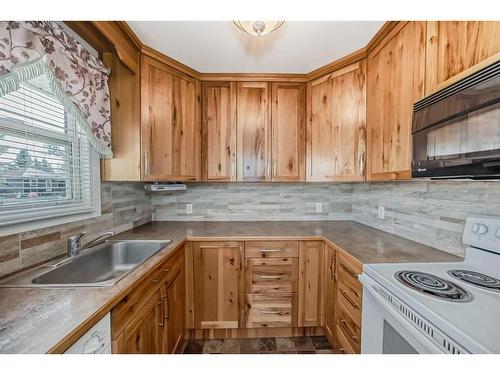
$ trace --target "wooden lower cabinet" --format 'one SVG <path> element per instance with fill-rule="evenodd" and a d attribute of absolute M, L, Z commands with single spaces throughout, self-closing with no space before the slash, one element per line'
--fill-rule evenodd
<path fill-rule="evenodd" d="M 324 266 L 325 270 L 324 277 L 324 302 L 325 306 L 324 313 L 324 325 L 325 333 L 331 345 L 335 347 L 336 325 L 336 308 L 337 304 L 336 281 L 336 251 L 334 247 L 326 244 L 325 247 L 325 259 Z"/>
<path fill-rule="evenodd" d="M 145 354 L 174 353 L 178 351 L 182 342 L 184 331 L 185 305 L 185 284 L 184 247 L 180 247 L 167 261 L 162 263 L 148 276 L 137 285 L 111 312 L 113 344 L 112 349 L 113 354 Z M 149 299 L 143 302 L 143 296 L 152 295 Z"/>
<path fill-rule="evenodd" d="M 243 263 L 242 258 L 243 246 L 242 242 L 195 242 L 193 248 L 194 315 L 194 328 L 199 329 L 219 329 L 238 328 L 243 325 L 239 322 L 243 319 L 241 312 L 244 303 L 243 282 Z"/>
<path fill-rule="evenodd" d="M 299 327 L 323 326 L 323 304 L 324 298 L 323 289 L 324 279 L 323 281 L 324 241 L 301 241 L 299 248 L 299 278 L 298 301 L 298 321 Z"/>

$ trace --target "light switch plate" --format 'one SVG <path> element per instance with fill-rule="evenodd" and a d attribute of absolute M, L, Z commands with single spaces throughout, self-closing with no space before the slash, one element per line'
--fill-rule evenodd
<path fill-rule="evenodd" d="M 188 204 L 190 203 L 186 204 L 186 214 L 192 214 L 192 204 Z"/>
<path fill-rule="evenodd" d="M 316 202 L 316 213 L 320 213 L 323 212 L 323 207 L 321 202 Z"/>

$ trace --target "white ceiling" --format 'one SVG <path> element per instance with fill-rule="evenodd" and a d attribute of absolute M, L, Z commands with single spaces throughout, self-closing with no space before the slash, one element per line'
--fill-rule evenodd
<path fill-rule="evenodd" d="M 279 30 L 260 38 L 248 35 L 240 30 L 230 21 L 129 21 L 127 22 L 143 43 L 203 73 L 307 73 L 344 56 L 366 45 L 383 24 L 383 21 L 287 21 Z"/>

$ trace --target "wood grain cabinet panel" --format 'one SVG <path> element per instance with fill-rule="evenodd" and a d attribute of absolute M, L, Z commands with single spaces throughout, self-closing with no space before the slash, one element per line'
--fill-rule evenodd
<path fill-rule="evenodd" d="M 146 56 L 143 56 L 141 78 L 141 111 L 142 151 L 143 155 L 142 162 L 143 180 L 147 181 L 156 180 L 174 180 L 185 181 L 200 179 L 200 160 L 201 156 L 200 143 L 200 86 L 199 82 L 174 70 L 166 65 Z"/>
<path fill-rule="evenodd" d="M 364 60 L 308 83 L 307 108 L 307 141 L 306 180 L 311 181 L 357 181 L 364 180 L 366 151 L 366 63 Z"/>
<path fill-rule="evenodd" d="M 271 111 L 272 133 L 272 165 L 271 176 L 273 181 L 304 181 L 305 177 L 304 163 L 305 155 L 305 88 L 303 84 L 291 83 L 273 83 L 271 91 L 272 101 Z"/>
<path fill-rule="evenodd" d="M 164 325 L 163 340 L 163 353 L 173 354 L 179 351 L 182 344 L 185 324 L 185 302 L 186 298 L 185 281 L 185 275 L 184 262 L 181 262 L 175 270 L 171 270 L 174 274 L 170 283 L 166 284 L 161 290 Z"/>
<path fill-rule="evenodd" d="M 247 259 L 245 262 L 245 287 L 246 293 L 258 294 L 273 293 L 288 293 L 297 292 L 297 287 L 298 277 L 297 273 L 298 267 L 297 258 L 271 258 L 267 259 Z"/>
<path fill-rule="evenodd" d="M 299 327 L 318 326 L 323 326 L 323 309 L 324 299 L 323 286 L 324 282 L 323 278 L 324 266 L 324 245 L 323 241 L 301 241 L 299 249 L 299 264 L 298 321 Z"/>
<path fill-rule="evenodd" d="M 103 159 L 101 163 L 101 173 L 102 181 L 141 181 L 141 152 L 140 135 L 141 131 L 140 122 L 140 74 L 132 72 L 122 63 L 116 54 L 110 53 L 103 53 L 103 59 L 106 64 L 111 67 L 111 74 L 109 78 L 110 102 L 111 107 L 112 143 L 113 158 L 109 159 Z M 139 55 L 136 51 L 137 66 L 139 59 Z"/>
<path fill-rule="evenodd" d="M 240 328 L 241 309 L 243 309 L 244 299 L 242 261 L 243 244 L 238 242 L 194 242 L 193 255 L 194 266 L 193 270 L 194 280 L 195 328 L 202 329 L 231 328 Z"/>
<path fill-rule="evenodd" d="M 270 146 L 270 125 L 269 96 L 268 83 L 264 82 L 237 82 L 237 89 L 237 180 L 240 181 L 261 181 L 270 180 L 271 147 Z"/>
<path fill-rule="evenodd" d="M 236 181 L 236 84 L 227 82 L 207 82 L 203 84 L 203 125 L 202 140 L 203 180 L 212 181 Z"/>
<path fill-rule="evenodd" d="M 500 22 L 496 21 L 427 21 L 425 88 L 426 96 L 475 71 L 499 59 L 500 55 Z"/>
<path fill-rule="evenodd" d="M 325 268 L 324 277 L 324 306 L 325 304 L 324 313 L 324 326 L 326 335 L 332 345 L 335 346 L 336 324 L 336 307 L 337 303 L 336 286 L 336 249 L 328 245 L 325 245 L 325 260 L 324 264 Z"/>
<path fill-rule="evenodd" d="M 269 294 L 247 294 L 246 298 L 245 311 L 246 320 L 245 324 L 245 328 L 261 328 L 284 327 L 297 327 L 297 293 L 271 293 Z"/>
<path fill-rule="evenodd" d="M 112 352 L 115 354 L 157 354 L 162 353 L 163 321 L 162 300 L 160 290 L 153 295 L 153 296 L 138 314 L 134 318 L 117 339 L 112 341 Z"/>
<path fill-rule="evenodd" d="M 411 178 L 411 160 L 412 156 L 411 139 L 411 127 L 412 111 L 414 102 L 422 98 L 424 94 L 425 42 L 426 22 L 409 22 L 398 25 L 368 56 L 367 122 L 368 148 L 367 160 L 368 164 L 368 180 L 377 180 L 406 179 Z"/>

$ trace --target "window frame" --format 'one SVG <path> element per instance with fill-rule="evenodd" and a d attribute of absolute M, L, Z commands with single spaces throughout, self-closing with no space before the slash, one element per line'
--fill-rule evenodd
<path fill-rule="evenodd" d="M 79 206 L 69 205 L 51 206 L 45 210 L 43 208 L 29 212 L 23 212 L 18 215 L 11 215 L 12 220 L 0 223 L 0 236 L 8 235 L 36 229 L 40 229 L 56 225 L 69 223 L 94 218 L 101 215 L 101 192 L 100 169 L 100 162 L 98 154 L 88 142 L 85 146 L 88 151 L 90 185 L 89 190 L 82 188 L 82 194 L 88 194 L 90 199 L 88 204 L 83 203 Z M 68 142 L 67 135 L 53 131 L 40 127 L 28 125 L 22 121 L 13 119 L 2 121 L 3 127 L 8 133 L 15 135 L 24 132 L 29 128 L 28 132 L 41 140 L 46 139 L 53 141 L 54 144 L 58 140 L 64 143 Z M 40 183 L 39 179 L 29 178 L 29 187 L 39 188 Z M 73 150 L 81 145 L 76 142 L 69 141 L 68 147 Z M 32 185 L 36 179 L 36 186 Z M 61 183 L 58 179 L 57 186 Z M 46 182 L 42 185 L 45 189 Z"/>

